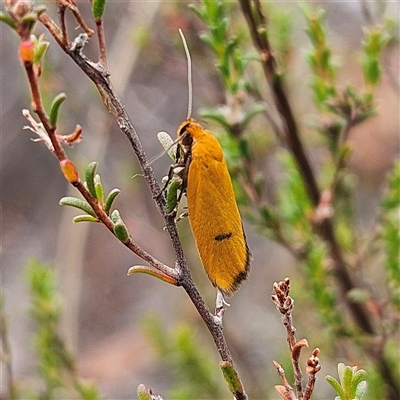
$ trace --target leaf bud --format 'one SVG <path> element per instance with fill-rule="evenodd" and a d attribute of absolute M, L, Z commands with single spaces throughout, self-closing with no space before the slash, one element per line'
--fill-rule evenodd
<path fill-rule="evenodd" d="M 72 162 L 72 161 L 68 159 L 63 159 L 65 160 L 60 161 L 60 167 L 66 179 L 71 183 L 75 183 L 79 181 L 79 176 L 75 166 Z"/>
<path fill-rule="evenodd" d="M 19 48 L 19 52 L 20 60 L 25 64 L 29 64 L 33 62 L 34 58 L 35 50 L 34 52 L 35 45 L 34 47 L 34 42 L 29 39 L 27 40 L 23 40 L 20 44 Z"/>

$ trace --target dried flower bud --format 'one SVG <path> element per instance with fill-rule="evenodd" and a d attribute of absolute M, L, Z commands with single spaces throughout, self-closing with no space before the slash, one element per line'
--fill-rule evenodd
<path fill-rule="evenodd" d="M 297 360 L 299 359 L 301 350 L 304 347 L 308 347 L 308 342 L 306 339 L 302 339 L 298 341 L 297 341 L 293 347 L 292 350 L 292 359 Z"/>
<path fill-rule="evenodd" d="M 322 368 L 320 364 L 319 363 L 319 358 L 318 356 L 320 352 L 319 348 L 317 348 L 313 350 L 312 354 L 307 361 L 307 363 L 306 370 L 307 374 L 314 374 L 318 373 L 321 369 Z"/>
<path fill-rule="evenodd" d="M 33 63 L 35 50 L 34 42 L 30 40 L 24 40 L 20 43 L 19 50 L 19 54 L 21 61 L 25 64 Z"/>
<path fill-rule="evenodd" d="M 71 183 L 75 183 L 79 181 L 79 178 L 78 173 L 75 166 L 72 162 L 72 161 L 68 159 L 63 159 L 65 160 L 60 161 L 60 166 L 63 173 L 66 179 Z"/>

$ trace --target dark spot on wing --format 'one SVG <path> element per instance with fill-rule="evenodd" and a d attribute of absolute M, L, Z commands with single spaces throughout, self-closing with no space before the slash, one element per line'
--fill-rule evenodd
<path fill-rule="evenodd" d="M 216 241 L 221 241 L 231 238 L 233 234 L 231 233 L 233 232 L 231 232 L 227 233 L 218 235 L 214 238 Z"/>

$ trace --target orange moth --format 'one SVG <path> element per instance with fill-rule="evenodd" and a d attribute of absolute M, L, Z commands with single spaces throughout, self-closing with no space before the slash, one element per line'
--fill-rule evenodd
<path fill-rule="evenodd" d="M 182 177 L 182 193 L 186 193 L 187 199 L 187 210 L 190 224 L 200 257 L 205 270 L 211 282 L 225 295 L 231 295 L 238 289 L 241 282 L 247 278 L 249 272 L 251 255 L 248 247 L 231 180 L 221 146 L 213 134 L 204 128 L 191 117 L 192 92 L 191 75 L 191 60 L 184 36 L 180 30 L 188 61 L 189 106 L 187 119 L 180 125 L 177 132 L 178 142 L 175 167 L 184 166 Z"/>

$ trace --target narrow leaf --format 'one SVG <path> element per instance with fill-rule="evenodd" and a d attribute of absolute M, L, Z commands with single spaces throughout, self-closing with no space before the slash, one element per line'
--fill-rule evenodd
<path fill-rule="evenodd" d="M 0 11 L 0 21 L 4 22 L 5 23 L 13 29 L 13 30 L 17 30 L 17 26 L 14 21 L 9 15 L 4 13 L 5 12 Z"/>
<path fill-rule="evenodd" d="M 365 393 L 367 389 L 367 381 L 363 380 L 365 381 L 362 381 L 357 385 L 355 393 L 355 399 L 361 399 L 361 398 Z"/>
<path fill-rule="evenodd" d="M 109 193 L 105 201 L 104 210 L 107 214 L 111 209 L 112 205 L 117 195 L 121 193 L 121 192 L 119 189 L 115 188 Z"/>
<path fill-rule="evenodd" d="M 357 391 L 359 386 L 362 381 L 365 382 L 364 377 L 365 379 L 366 373 L 366 371 L 362 369 L 361 369 L 354 373 L 352 381 L 352 391 L 351 396 L 354 398 L 358 398 L 361 396 L 357 396 Z"/>
<path fill-rule="evenodd" d="M 60 161 L 60 167 L 64 176 L 67 180 L 69 182 L 73 184 L 79 182 L 79 176 L 76 168 L 72 161 L 68 159 L 63 159 L 65 160 Z"/>
<path fill-rule="evenodd" d="M 167 132 L 162 131 L 157 133 L 157 137 L 160 143 L 171 159 L 175 162 L 175 159 L 177 147 L 176 143 L 174 146 L 174 141 L 171 137 Z"/>
<path fill-rule="evenodd" d="M 97 198 L 96 193 L 94 182 L 94 178 L 98 164 L 97 162 L 91 162 L 86 169 L 85 174 L 85 178 L 87 187 L 91 195 L 95 198 Z"/>
<path fill-rule="evenodd" d="M 96 197 L 101 204 L 103 204 L 104 200 L 104 191 L 103 186 L 101 182 L 100 175 L 96 174 L 94 179 L 94 183 L 95 187 Z"/>
<path fill-rule="evenodd" d="M 168 213 L 170 213 L 177 207 L 178 199 L 178 191 L 182 184 L 182 179 L 178 178 L 174 178 L 169 184 L 167 188 L 167 192 L 166 196 L 167 202 L 167 209 Z"/>
<path fill-rule="evenodd" d="M 171 284 L 175 286 L 178 286 L 178 282 L 176 278 L 172 276 L 166 274 L 147 266 L 136 265 L 129 268 L 127 275 L 129 276 L 134 274 L 137 273 L 144 273 L 155 277 L 167 283 Z"/>
<path fill-rule="evenodd" d="M 124 224 L 122 220 L 121 219 L 121 223 L 119 223 L 115 224 L 113 228 L 115 236 L 122 242 L 124 243 L 129 239 L 130 235 L 125 224 Z"/>
<path fill-rule="evenodd" d="M 60 200 L 59 204 L 73 207 L 77 208 L 96 218 L 96 214 L 95 213 L 91 207 L 86 201 L 73 197 L 65 197 Z"/>
<path fill-rule="evenodd" d="M 137 393 L 139 400 L 153 400 L 153 398 L 148 389 L 143 384 L 139 384 L 137 389 Z"/>
<path fill-rule="evenodd" d="M 235 396 L 235 399 L 237 393 L 243 394 L 243 387 L 238 375 L 238 374 L 234 367 L 230 362 L 225 361 L 220 363 L 220 365 L 224 378 L 228 385 L 229 389 Z"/>
<path fill-rule="evenodd" d="M 345 394 L 343 389 L 340 384 L 336 379 L 329 375 L 328 374 L 325 378 L 328 382 L 334 389 L 339 396 L 341 400 L 346 400 Z"/>
<path fill-rule="evenodd" d="M 99 222 L 99 219 L 90 215 L 81 215 L 74 217 L 72 221 L 74 222 L 72 223 L 87 222 Z"/>
<path fill-rule="evenodd" d="M 350 395 L 351 391 L 352 391 L 352 387 L 353 371 L 352 367 L 348 366 L 346 366 L 344 370 L 343 377 L 342 386 L 346 395 Z"/>
<path fill-rule="evenodd" d="M 92 12 L 95 20 L 101 20 L 104 14 L 105 7 L 106 3 L 106 0 L 93 0 L 92 3 Z"/>
<path fill-rule="evenodd" d="M 61 104 L 65 101 L 67 97 L 65 93 L 59 93 L 53 100 L 50 111 L 50 123 L 52 127 L 55 127 L 57 124 L 58 117 Z"/>

